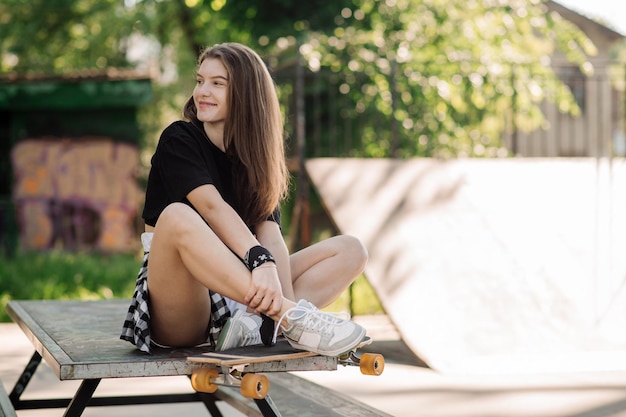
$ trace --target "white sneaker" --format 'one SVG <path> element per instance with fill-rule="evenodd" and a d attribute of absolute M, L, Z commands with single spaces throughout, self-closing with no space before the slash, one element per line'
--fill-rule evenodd
<path fill-rule="evenodd" d="M 262 320 L 260 316 L 246 312 L 242 310 L 236 310 L 233 316 L 229 318 L 220 333 L 216 345 L 216 350 L 218 352 L 233 348 L 261 344 L 261 339 L 260 328 Z"/>
<path fill-rule="evenodd" d="M 327 356 L 338 356 L 355 348 L 364 338 L 366 331 L 363 327 L 350 320 L 339 317 L 332 313 L 323 312 L 306 300 L 301 300 L 284 314 L 280 321 L 283 334 L 293 347 L 313 352 Z"/>

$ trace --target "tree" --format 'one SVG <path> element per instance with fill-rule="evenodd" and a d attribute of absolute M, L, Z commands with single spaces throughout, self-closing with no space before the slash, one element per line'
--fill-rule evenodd
<path fill-rule="evenodd" d="M 129 63 L 126 59 L 129 38 L 135 30 L 134 16 L 126 12 L 123 3 L 113 0 L 93 1 L 35 0 L 25 2 L 18 0 L 5 0 L 0 5 L 0 48 L 2 55 L 0 62 L 0 72 L 35 73 L 58 73 L 69 70 L 102 69 L 109 67 L 130 67 Z"/>
<path fill-rule="evenodd" d="M 544 99 L 557 103 L 561 111 L 576 114 L 579 110 L 569 91 L 550 69 L 550 56 L 558 49 L 587 74 L 591 69 L 586 56 L 595 53 L 594 47 L 582 32 L 555 13 L 549 13 L 544 3 L 538 0 L 354 0 L 354 5 L 341 11 L 341 22 L 332 33 L 311 33 L 307 43 L 301 47 L 311 70 L 329 69 L 345 80 L 340 86 L 342 94 L 349 96 L 354 104 L 353 118 L 365 114 L 365 120 L 376 120 L 369 113 L 381 113 L 389 118 L 388 128 L 381 131 L 372 123 L 364 125 L 360 133 L 364 146 L 361 154 L 375 156 L 493 156 L 506 154 L 498 140 L 503 129 L 533 129 L 541 125 L 542 115 L 538 105 Z"/>
<path fill-rule="evenodd" d="M 281 0 L 87 0 L 4 0 L 0 5 L 0 72 L 63 74 L 86 69 L 102 70 L 109 67 L 135 68 L 155 75 L 155 105 L 143 112 L 142 121 L 153 142 L 165 122 L 178 117 L 183 103 L 193 87 L 195 58 L 203 46 L 224 41 L 238 41 L 250 45 L 266 56 L 284 54 L 285 45 L 295 45 L 297 38 L 311 71 L 327 70 L 338 79 L 337 93 L 347 101 L 340 107 L 325 109 L 348 121 L 359 118 L 368 122 L 354 128 L 364 147 L 356 147 L 350 154 L 376 156 L 407 156 L 502 155 L 499 138 L 504 129 L 530 129 L 540 125 L 542 117 L 537 104 L 545 98 L 557 103 L 562 111 L 576 113 L 578 109 L 569 92 L 549 67 L 550 55 L 560 49 L 585 72 L 590 71 L 585 55 L 593 53 L 593 46 L 579 30 L 555 14 L 548 13 L 542 0 L 341 0 L 337 2 L 316 1 L 304 3 Z M 271 65 L 281 66 L 275 58 Z M 292 87 L 286 82 L 285 91 Z"/>
<path fill-rule="evenodd" d="M 332 31 L 337 23 L 337 19 L 341 10 L 351 6 L 351 0 L 336 0 L 331 2 L 324 0 L 311 0 L 304 2 L 289 0 L 233 0 L 224 1 L 224 5 L 219 14 L 228 21 L 234 30 L 230 33 L 254 42 L 258 42 L 264 46 L 271 46 L 280 38 L 290 36 L 298 37 L 310 31 L 321 32 Z"/>

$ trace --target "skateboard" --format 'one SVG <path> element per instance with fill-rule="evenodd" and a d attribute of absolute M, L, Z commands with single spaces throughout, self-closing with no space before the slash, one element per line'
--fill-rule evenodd
<path fill-rule="evenodd" d="M 275 372 L 312 370 L 306 364 L 315 364 L 317 359 L 329 359 L 331 366 L 319 367 L 320 370 L 336 370 L 338 365 L 349 366 L 359 366 L 362 374 L 378 376 L 384 371 L 384 358 L 381 354 L 369 353 L 357 354 L 358 350 L 372 343 L 371 337 L 366 336 L 361 343 L 351 350 L 335 357 L 329 357 L 293 348 L 286 339 L 280 338 L 273 347 L 258 345 L 231 349 L 221 352 L 212 352 L 187 357 L 188 361 L 195 364 L 208 365 L 194 369 L 191 376 L 192 387 L 198 392 L 213 393 L 221 386 L 238 387 L 245 398 L 263 399 L 268 395 L 270 383 L 267 377 L 259 372 Z"/>

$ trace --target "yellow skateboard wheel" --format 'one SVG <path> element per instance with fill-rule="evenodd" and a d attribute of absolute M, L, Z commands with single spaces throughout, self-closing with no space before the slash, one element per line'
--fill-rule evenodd
<path fill-rule="evenodd" d="M 264 399 L 267 395 L 269 391 L 270 385 L 268 378 L 264 375 L 254 374 L 245 374 L 242 378 L 240 390 L 241 393 L 244 397 L 254 399 Z"/>
<path fill-rule="evenodd" d="M 382 374 L 384 370 L 384 357 L 380 354 L 365 353 L 361 356 L 360 361 L 360 367 L 361 373 L 365 375 L 369 375 L 378 376 Z"/>
<path fill-rule="evenodd" d="M 192 371 L 191 382 L 192 386 L 195 391 L 200 392 L 209 393 L 213 393 L 218 389 L 218 385 L 211 382 L 218 377 L 219 373 L 217 369 L 211 368 L 199 368 Z"/>

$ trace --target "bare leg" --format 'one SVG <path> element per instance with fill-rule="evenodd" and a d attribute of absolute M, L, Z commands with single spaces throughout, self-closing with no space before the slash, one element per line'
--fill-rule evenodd
<path fill-rule="evenodd" d="M 340 235 L 325 240 L 303 249 L 291 255 L 290 260 L 294 292 L 297 299 L 303 298 L 322 308 L 333 302 L 364 270 L 368 256 L 367 251 L 359 240 L 349 235 Z"/>
<path fill-rule="evenodd" d="M 210 301 L 208 295 L 208 288 L 236 301 L 242 302 L 250 286 L 251 274 L 243 264 L 221 241 L 194 210 L 183 204 L 176 203 L 167 207 L 160 216 L 154 231 L 148 270 L 148 282 L 151 304 L 151 330 L 156 341 L 163 344 L 175 346 L 185 346 L 194 345 L 205 341 L 206 333 L 210 318 Z M 290 301 L 284 300 L 281 314 L 295 304 Z"/>

